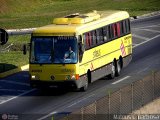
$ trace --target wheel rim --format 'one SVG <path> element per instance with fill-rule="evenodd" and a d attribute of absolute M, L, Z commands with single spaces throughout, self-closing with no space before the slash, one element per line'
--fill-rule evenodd
<path fill-rule="evenodd" d="M 118 73 L 120 73 L 121 69 L 119 62 L 118 63 L 117 67 Z"/>
<path fill-rule="evenodd" d="M 115 73 L 115 67 L 113 62 L 112 64 L 112 74 L 114 77 Z"/>

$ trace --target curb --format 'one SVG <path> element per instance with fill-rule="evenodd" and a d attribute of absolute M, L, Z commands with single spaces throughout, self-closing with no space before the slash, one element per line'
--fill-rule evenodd
<path fill-rule="evenodd" d="M 8 71 L 1 73 L 0 74 L 0 78 L 3 78 L 16 73 L 21 71 L 25 71 L 25 70 L 29 69 L 29 64 L 22 66 Z"/>
<path fill-rule="evenodd" d="M 142 16 L 131 16 L 130 18 L 131 20 L 144 19 L 146 18 L 155 16 L 160 15 L 160 11 L 157 11 L 153 12 L 141 15 Z"/>

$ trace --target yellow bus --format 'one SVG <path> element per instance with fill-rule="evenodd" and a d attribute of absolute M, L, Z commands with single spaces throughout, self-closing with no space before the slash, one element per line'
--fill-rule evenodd
<path fill-rule="evenodd" d="M 132 38 L 130 29 L 130 25 L 129 14 L 125 11 L 94 11 L 89 13 L 83 14 L 76 13 L 60 18 L 56 18 L 53 20 L 53 24 L 41 27 L 34 30 L 31 37 L 30 56 L 29 72 L 30 74 L 30 82 L 32 87 L 46 87 L 63 86 L 74 87 L 82 91 L 86 91 L 88 87 L 88 84 L 93 82 L 107 75 L 112 79 L 116 76 L 119 76 L 122 68 L 128 65 L 132 58 Z"/>

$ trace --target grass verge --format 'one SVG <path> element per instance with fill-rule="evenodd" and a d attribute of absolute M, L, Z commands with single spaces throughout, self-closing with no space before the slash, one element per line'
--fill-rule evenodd
<path fill-rule="evenodd" d="M 10 28 L 16 28 L 35 27 L 42 26 L 47 24 L 51 24 L 52 21 L 54 17 L 64 16 L 65 15 L 78 12 L 84 13 L 87 12 L 94 10 L 127 10 L 130 14 L 131 16 L 136 15 L 140 15 L 146 13 L 155 11 L 160 10 L 160 1 L 158 0 L 144 0 L 143 3 L 139 0 L 92 0 L 88 1 L 84 0 L 33 0 L 23 0 L 23 3 L 19 0 L 7 0 L 7 2 L 2 2 L 6 0 L 2 0 L 1 5 L 2 6 L 6 6 L 0 8 L 0 27 L 9 29 Z"/>
<path fill-rule="evenodd" d="M 18 68 L 16 67 L 28 64 L 29 58 L 28 60 L 29 56 L 27 53 L 27 55 L 23 55 L 22 52 L 23 51 L 9 51 L 11 52 L 4 51 L 6 52 L 1 52 L 0 55 L 1 53 L 0 58 L 0 73 L 4 72 L 11 69 Z"/>

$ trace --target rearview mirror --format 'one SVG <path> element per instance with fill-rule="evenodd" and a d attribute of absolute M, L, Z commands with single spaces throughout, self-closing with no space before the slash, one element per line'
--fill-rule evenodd
<path fill-rule="evenodd" d="M 85 51 L 85 47 L 82 41 L 82 35 L 79 35 L 78 38 L 79 51 L 80 55 L 82 55 Z"/>
<path fill-rule="evenodd" d="M 23 46 L 23 53 L 25 56 L 27 52 L 27 48 L 25 43 Z"/>
<path fill-rule="evenodd" d="M 84 44 L 80 43 L 79 44 L 79 50 L 80 54 L 83 54 L 85 52 L 85 48 Z"/>
<path fill-rule="evenodd" d="M 8 34 L 4 29 L 0 29 L 0 44 L 3 45 L 7 43 L 8 39 Z"/>

